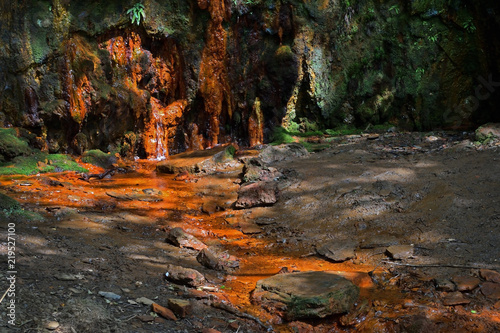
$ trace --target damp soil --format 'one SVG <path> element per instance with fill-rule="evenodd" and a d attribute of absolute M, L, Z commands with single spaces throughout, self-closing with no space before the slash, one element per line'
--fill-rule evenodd
<path fill-rule="evenodd" d="M 43 220 L 16 220 L 16 327 L 7 326 L 5 306 L 1 310 L 0 332 L 41 332 L 51 320 L 60 324 L 54 332 L 200 332 L 209 329 L 225 332 L 466 332 L 492 332 L 500 330 L 499 299 L 485 297 L 480 287 L 461 293 L 465 304 L 445 305 L 448 292 L 436 289 L 436 280 L 452 280 L 458 276 L 479 277 L 479 270 L 486 268 L 500 271 L 500 163 L 500 149 L 495 145 L 474 145 L 464 133 L 441 133 L 433 135 L 418 133 L 391 133 L 378 136 L 347 136 L 334 139 L 328 148 L 301 158 L 291 158 L 273 165 L 287 174 L 286 184 L 280 187 L 279 200 L 274 206 L 236 210 L 232 208 L 236 200 L 242 169 L 241 164 L 214 174 L 185 177 L 155 173 L 155 163 L 146 161 L 130 162 L 125 172 L 99 179 L 82 180 L 78 174 L 70 173 L 0 178 L 1 191 L 21 202 L 24 209 L 41 213 Z M 251 302 L 251 293 L 257 281 L 283 271 L 312 271 L 336 271 L 360 287 L 361 293 L 355 308 L 348 314 L 313 320 L 286 322 Z M 167 231 L 178 226 L 210 246 L 239 258 L 240 268 L 227 272 L 203 268 L 196 260 L 197 251 L 172 245 L 165 241 Z M 150 307 L 135 301 L 144 296 L 166 307 L 170 298 L 190 300 L 193 308 L 189 315 L 174 321 L 152 315 Z M 167 263 L 199 270 L 208 281 L 197 290 L 168 282 L 165 277 Z M 349 241 L 354 246 L 356 257 L 339 263 L 317 255 L 316 249 L 333 241 Z M 414 253 L 396 261 L 386 251 L 390 245 L 410 245 Z M 2 255 L 6 252 L 6 223 L 1 223 Z M 99 290 L 121 295 L 120 300 L 110 300 L 99 295 Z M 2 291 L 7 289 L 6 274 L 2 273 L 0 284 Z M 239 157 L 257 155 L 256 151 L 241 151 Z"/>

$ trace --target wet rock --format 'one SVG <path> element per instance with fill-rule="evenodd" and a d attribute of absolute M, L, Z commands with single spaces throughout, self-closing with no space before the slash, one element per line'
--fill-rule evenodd
<path fill-rule="evenodd" d="M 412 245 L 392 245 L 387 248 L 387 253 L 390 257 L 394 259 L 399 260 L 407 259 L 413 257 L 414 250 Z"/>
<path fill-rule="evenodd" d="M 179 299 L 169 299 L 168 302 L 168 307 L 178 316 L 182 318 L 184 318 L 190 314 L 191 314 L 192 308 L 191 302 L 187 300 Z"/>
<path fill-rule="evenodd" d="M 58 322 L 54 321 L 51 321 L 47 322 L 44 326 L 46 329 L 51 330 L 57 330 L 55 329 L 59 328 L 60 324 Z"/>
<path fill-rule="evenodd" d="M 81 280 L 85 277 L 81 274 L 75 274 L 61 273 L 57 275 L 56 274 L 55 278 L 61 281 L 70 281 Z"/>
<path fill-rule="evenodd" d="M 148 306 L 153 304 L 155 302 L 153 301 L 152 300 L 145 297 L 140 297 L 135 300 L 136 302 L 144 305 L 148 305 Z"/>
<path fill-rule="evenodd" d="M 484 141 L 491 138 L 492 139 L 496 138 L 496 139 L 500 138 L 500 123 L 488 123 L 478 128 L 475 133 L 477 141 Z"/>
<path fill-rule="evenodd" d="M 219 260 L 214 253 L 207 248 L 205 248 L 200 251 L 196 258 L 199 263 L 204 266 L 211 269 L 218 270 L 222 269 L 222 265 Z"/>
<path fill-rule="evenodd" d="M 156 303 L 153 303 L 151 306 L 151 310 L 155 313 L 156 313 L 166 319 L 177 321 L 177 317 L 175 315 L 171 310 L 160 305 Z"/>
<path fill-rule="evenodd" d="M 481 288 L 481 292 L 487 297 L 493 299 L 500 299 L 500 284 L 491 282 L 486 282 L 482 284 Z"/>
<path fill-rule="evenodd" d="M 447 279 L 435 279 L 435 285 L 437 290 L 448 292 L 452 292 L 456 290 L 456 285 L 451 281 Z"/>
<path fill-rule="evenodd" d="M 166 274 L 165 272 L 166 279 L 175 283 L 196 287 L 202 285 L 205 281 L 205 277 L 199 272 L 193 269 L 185 268 L 180 266 L 170 265 L 172 264 L 166 266 Z"/>
<path fill-rule="evenodd" d="M 443 300 L 443 304 L 446 306 L 453 306 L 458 305 L 469 304 L 471 301 L 465 298 L 462 293 L 457 291 L 458 292 L 453 292 L 448 294 Z"/>
<path fill-rule="evenodd" d="M 260 159 L 265 163 L 270 163 L 274 162 L 281 161 L 293 158 L 307 156 L 310 154 L 305 147 L 299 144 L 295 143 L 291 143 L 283 145 L 275 146 L 268 146 L 264 149 L 263 149 L 259 155 Z"/>
<path fill-rule="evenodd" d="M 226 164 L 234 161 L 233 157 L 237 147 L 233 145 L 221 146 L 205 150 L 181 153 L 173 156 L 170 156 L 168 160 L 163 161 L 157 164 L 156 170 L 161 173 L 176 174 L 187 172 L 192 174 L 202 172 L 207 173 L 211 173 L 222 167 Z"/>
<path fill-rule="evenodd" d="M 293 320 L 297 318 L 323 318 L 329 315 L 344 313 L 349 311 L 359 296 L 359 288 L 348 280 L 338 275 L 331 272 L 299 272 L 301 273 L 280 274 L 258 281 L 252 296 L 254 302 L 259 304 L 270 312 L 276 313 L 284 317 L 288 320 Z"/>
<path fill-rule="evenodd" d="M 259 206 L 267 206 L 272 205 L 277 202 L 278 194 L 277 184 L 274 182 L 268 182 L 258 181 L 260 182 L 251 183 L 241 186 L 238 192 L 238 198 L 235 204 L 235 208 L 249 208 Z"/>
<path fill-rule="evenodd" d="M 115 293 L 111 292 L 99 291 L 98 294 L 103 297 L 109 300 L 117 300 L 121 299 L 121 296 Z"/>
<path fill-rule="evenodd" d="M 153 194 L 147 194 L 143 192 L 120 193 L 111 191 L 107 192 L 106 191 L 106 195 L 119 200 L 127 201 L 131 201 L 135 200 L 145 202 L 156 202 L 163 201 L 163 198 L 161 198 L 161 192 L 157 191 Z"/>
<path fill-rule="evenodd" d="M 318 254 L 336 262 L 342 262 L 356 257 L 355 250 L 358 244 L 350 241 L 333 241 L 328 243 L 317 249 Z"/>
<path fill-rule="evenodd" d="M 457 290 L 462 291 L 470 291 L 478 287 L 481 281 L 477 278 L 469 276 L 456 276 L 452 278 L 453 282 L 457 285 Z"/>
<path fill-rule="evenodd" d="M 175 228 L 171 229 L 166 239 L 166 241 L 176 246 L 183 248 L 189 248 L 197 250 L 201 250 L 207 248 L 205 244 L 192 235 L 187 233 L 180 227 Z"/>
<path fill-rule="evenodd" d="M 481 269 L 479 272 L 480 276 L 485 280 L 491 282 L 500 283 L 500 273 L 492 270 L 485 269 Z"/>

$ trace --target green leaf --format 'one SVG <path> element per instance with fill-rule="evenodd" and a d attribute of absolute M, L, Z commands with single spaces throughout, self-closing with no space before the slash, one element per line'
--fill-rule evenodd
<path fill-rule="evenodd" d="M 472 315 L 473 314 L 477 314 L 477 311 L 475 310 L 471 310 Z"/>

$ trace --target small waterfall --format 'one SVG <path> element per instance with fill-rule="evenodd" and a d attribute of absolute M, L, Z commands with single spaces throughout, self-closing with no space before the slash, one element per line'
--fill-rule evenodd
<path fill-rule="evenodd" d="M 155 153 L 155 157 L 152 159 L 159 161 L 164 160 L 168 156 L 168 152 L 165 143 L 165 132 L 164 127 L 162 122 L 163 116 L 158 108 L 153 108 L 153 114 L 155 133 L 155 137 L 151 139 L 152 143 L 156 146 Z"/>

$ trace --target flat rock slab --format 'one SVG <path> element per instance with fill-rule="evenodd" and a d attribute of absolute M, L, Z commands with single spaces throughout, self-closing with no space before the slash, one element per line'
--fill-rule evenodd
<path fill-rule="evenodd" d="M 305 147 L 300 144 L 296 143 L 287 144 L 276 146 L 268 146 L 264 149 L 263 149 L 259 155 L 260 159 L 265 163 L 269 163 L 281 161 L 299 157 L 307 156 L 310 154 Z"/>
<path fill-rule="evenodd" d="M 335 314 L 345 313 L 349 311 L 359 297 L 359 288 L 348 280 L 332 272 L 322 271 L 324 272 L 317 271 L 313 272 L 307 272 L 280 274 L 258 281 L 252 296 L 254 302 L 271 312 L 278 314 L 288 320 L 294 320 L 298 318 L 323 318 L 330 315 Z"/>
<path fill-rule="evenodd" d="M 184 172 L 195 173 L 205 172 L 206 173 L 210 173 L 215 171 L 219 165 L 233 161 L 233 155 L 236 148 L 232 145 L 226 145 L 200 151 L 186 152 L 171 156 L 168 159 L 157 164 L 156 171 L 161 173 L 176 174 Z"/>
<path fill-rule="evenodd" d="M 414 251 L 414 249 L 412 245 L 393 245 L 388 247 L 386 251 L 389 256 L 394 259 L 399 260 L 407 259 L 413 257 Z"/>
<path fill-rule="evenodd" d="M 355 250 L 358 244 L 350 241 L 333 241 L 328 243 L 317 249 L 318 254 L 336 262 L 342 262 L 356 257 Z"/>
<path fill-rule="evenodd" d="M 500 285 L 500 273 L 496 271 L 492 270 L 485 269 L 481 269 L 479 272 L 481 277 L 487 281 L 492 282 L 499 283 Z"/>

